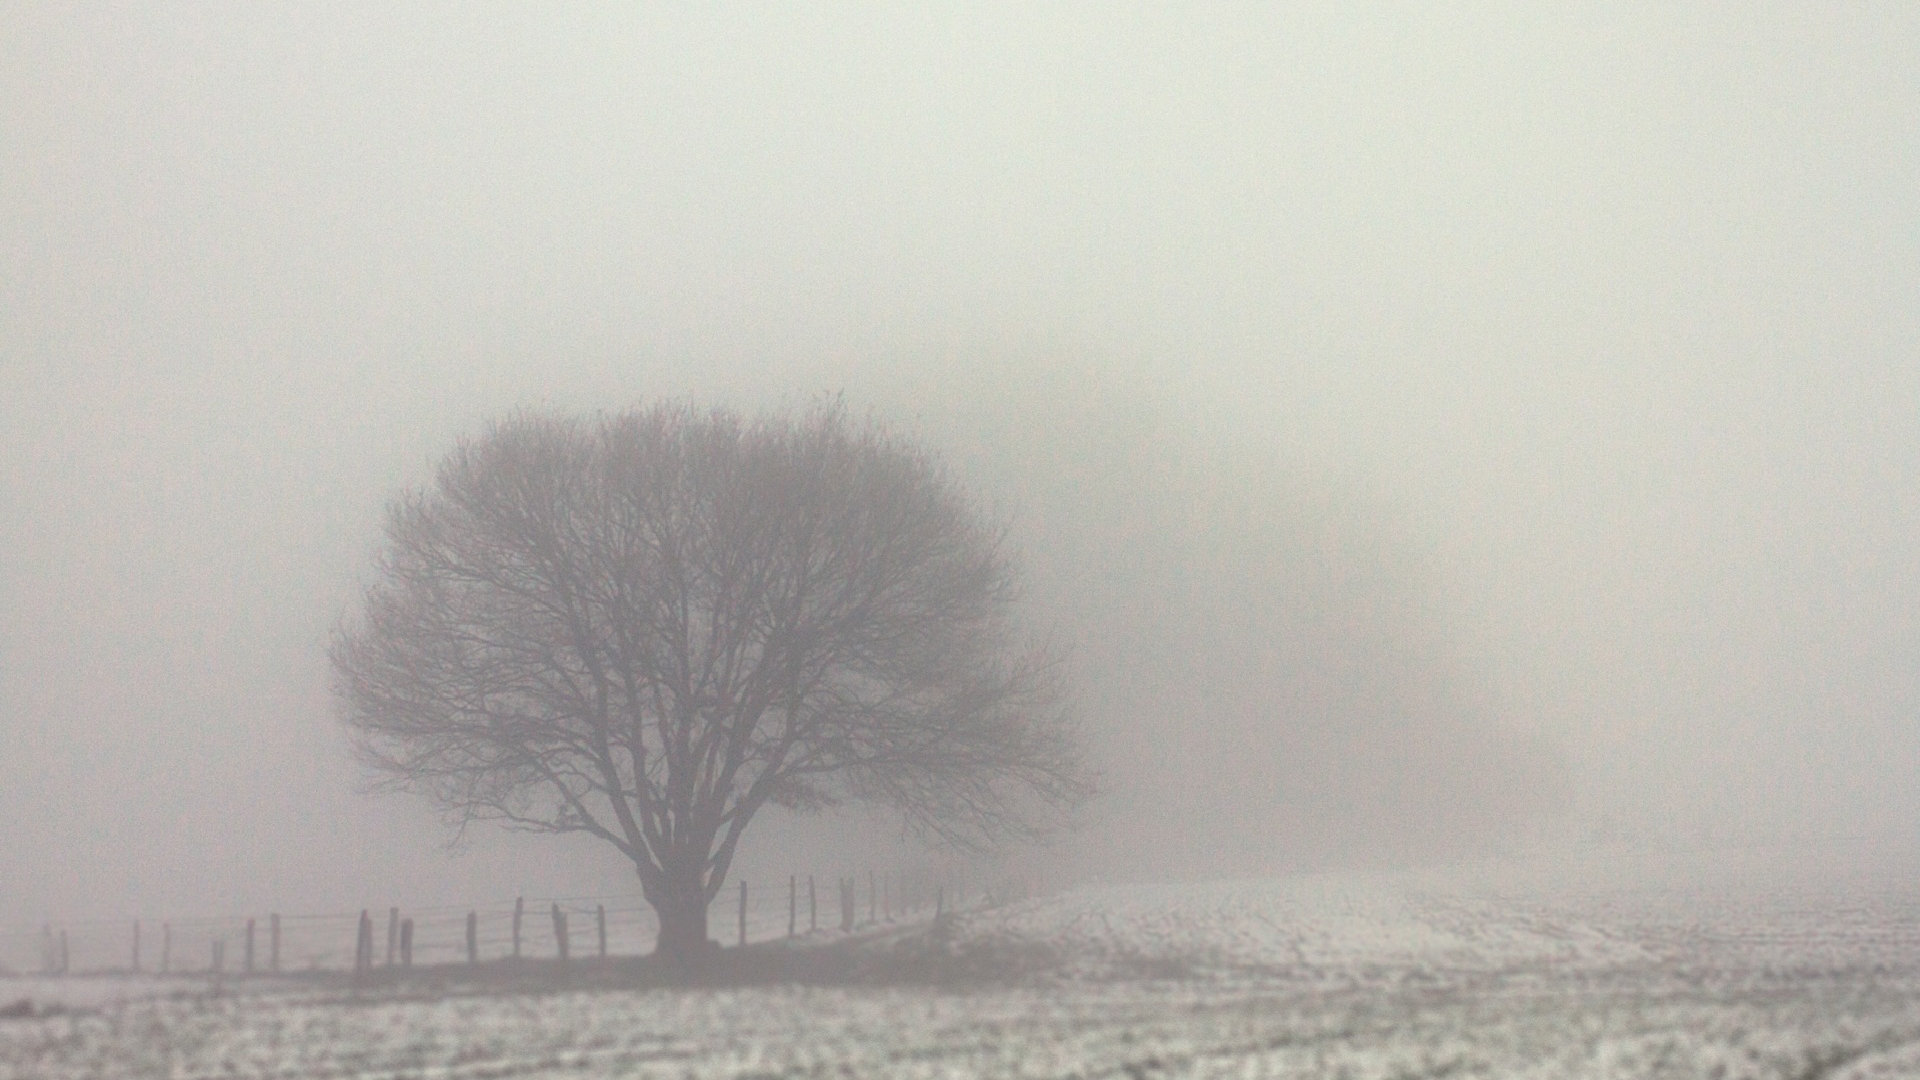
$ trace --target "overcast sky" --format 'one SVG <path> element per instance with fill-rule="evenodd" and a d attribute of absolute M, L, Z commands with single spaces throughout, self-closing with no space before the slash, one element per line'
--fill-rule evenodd
<path fill-rule="evenodd" d="M 1905 851 L 1920 831 L 1920 13 L 1903 4 L 1513 5 L 523 6 L 9 4 L 0 21 L 0 921 L 448 898 L 631 877 L 582 847 L 487 846 L 450 858 L 423 807 L 363 796 L 326 696 L 325 639 L 370 571 L 381 506 L 461 435 L 521 402 L 594 410 L 677 393 L 745 404 L 825 390 L 911 418 L 964 458 L 966 435 L 1162 452 L 1197 470 L 1222 453 L 1245 464 L 1233 500 L 1179 504 L 1200 536 L 1219 597 L 1240 567 L 1287 575 L 1256 541 L 1338 517 L 1415 612 L 1391 631 L 1445 678 L 1480 734 L 1564 768 L 1562 817 L 1666 836 L 1843 837 Z"/>

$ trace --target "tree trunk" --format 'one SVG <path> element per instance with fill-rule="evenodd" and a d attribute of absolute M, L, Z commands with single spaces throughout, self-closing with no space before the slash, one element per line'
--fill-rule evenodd
<path fill-rule="evenodd" d="M 655 910 L 659 927 L 655 956 L 684 969 L 695 967 L 718 945 L 708 938 L 708 907 L 703 883 L 697 874 L 670 874 L 661 895 L 647 897 Z"/>

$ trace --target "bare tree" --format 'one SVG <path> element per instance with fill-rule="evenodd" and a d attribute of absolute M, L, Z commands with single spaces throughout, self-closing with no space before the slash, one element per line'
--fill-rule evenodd
<path fill-rule="evenodd" d="M 456 446 L 428 488 L 401 496 L 388 510 L 384 548 L 360 615 L 336 632 L 331 651 L 337 701 L 359 751 L 388 785 L 429 795 L 461 826 L 484 819 L 538 832 L 589 832 L 630 858 L 659 921 L 659 953 L 684 960 L 707 948 L 706 916 L 748 825 L 767 804 L 807 810 L 851 800 L 891 804 L 916 828 L 952 843 L 975 846 L 1034 829 L 1088 792 L 1055 658 L 1025 637 L 1016 619 L 1013 568 L 1001 538 L 924 448 L 830 407 L 745 419 L 731 412 L 662 405 L 591 420 L 523 412 Z"/>

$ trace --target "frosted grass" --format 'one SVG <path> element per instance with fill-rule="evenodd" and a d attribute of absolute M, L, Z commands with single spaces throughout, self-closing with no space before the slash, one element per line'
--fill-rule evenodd
<path fill-rule="evenodd" d="M 532 1078 L 537 1077 L 1343 1077 L 1358 1080 L 1436 1076 L 1567 1077 L 1852 1078 L 1920 1075 L 1920 955 L 1912 909 L 1892 900 L 1710 905 L 1698 898 L 1616 897 L 1555 905 L 1309 881 L 1093 890 L 968 914 L 911 945 L 955 956 L 1046 950 L 1049 967 L 962 985 L 765 986 L 727 989 L 429 993 L 408 984 L 359 991 L 337 984 L 256 984 L 131 997 L 41 1018 L 0 1023 L 0 1076 L 21 1078 L 232 1077 Z"/>

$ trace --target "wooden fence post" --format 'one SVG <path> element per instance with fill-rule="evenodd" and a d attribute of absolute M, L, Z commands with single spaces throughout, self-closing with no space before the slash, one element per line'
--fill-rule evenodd
<path fill-rule="evenodd" d="M 140 923 L 137 919 L 133 921 L 131 960 L 131 971 L 138 974 L 141 970 L 141 936 Z"/>
<path fill-rule="evenodd" d="M 870 869 L 869 874 L 869 924 L 877 922 L 877 879 L 874 871 Z"/>
<path fill-rule="evenodd" d="M 466 941 L 469 964 L 478 964 L 477 912 L 470 911 L 466 918 Z"/>
<path fill-rule="evenodd" d="M 163 922 L 163 936 L 160 969 L 160 974 L 167 974 L 170 970 L 171 933 L 170 922 Z"/>
<path fill-rule="evenodd" d="M 363 909 L 359 917 L 356 934 L 355 959 L 355 975 L 364 975 L 370 970 L 372 961 L 372 924 L 369 910 Z"/>
<path fill-rule="evenodd" d="M 598 954 L 601 959 L 605 959 L 608 954 L 606 911 L 604 904 L 599 904 L 596 911 L 596 920 L 598 943 Z"/>
<path fill-rule="evenodd" d="M 410 969 L 412 964 L 412 953 L 414 930 L 414 922 L 412 918 L 405 918 L 400 925 L 400 947 L 401 967 Z"/>
<path fill-rule="evenodd" d="M 817 910 L 817 896 L 814 876 L 810 873 L 809 881 L 810 932 L 817 932 L 818 927 Z"/>
<path fill-rule="evenodd" d="M 249 917 L 246 923 L 244 946 L 244 973 L 250 975 L 254 972 L 256 919 Z"/>
<path fill-rule="evenodd" d="M 558 902 L 552 904 L 551 914 L 556 945 L 556 955 L 558 960 L 564 962 L 569 959 L 569 945 L 566 916 L 559 907 Z"/>
<path fill-rule="evenodd" d="M 524 909 L 524 898 L 520 897 L 516 899 L 512 923 L 512 957 L 518 959 L 521 955 L 521 932 Z"/>
<path fill-rule="evenodd" d="M 796 936 L 797 924 L 797 875 L 790 875 L 789 890 L 789 919 L 788 938 Z"/>
<path fill-rule="evenodd" d="M 390 907 L 387 929 L 387 940 L 385 958 L 385 966 L 391 967 L 395 963 L 398 941 L 399 911 L 398 907 Z"/>
<path fill-rule="evenodd" d="M 747 922 L 748 888 L 747 882 L 743 878 L 739 882 L 738 940 L 739 946 L 745 946 L 747 939 Z"/>
<path fill-rule="evenodd" d="M 269 970 L 274 973 L 278 973 L 281 969 L 281 922 L 279 913 L 270 913 L 269 942 Z"/>

